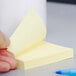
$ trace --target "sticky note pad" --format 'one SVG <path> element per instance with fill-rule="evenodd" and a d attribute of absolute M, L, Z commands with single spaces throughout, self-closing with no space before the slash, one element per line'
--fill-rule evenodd
<path fill-rule="evenodd" d="M 60 46 L 55 44 L 49 43 L 45 41 L 44 40 L 46 36 L 46 28 L 44 23 L 39 15 L 35 10 L 32 10 L 28 12 L 28 13 L 21 22 L 13 34 L 10 39 L 11 41 L 11 45 L 9 46 L 9 50 L 13 53 L 14 53 L 19 62 L 18 64 L 18 68 L 30 69 L 33 68 L 41 66 L 48 64 L 57 62 L 68 58 L 72 58 L 73 56 L 73 49 Z"/>
<path fill-rule="evenodd" d="M 30 50 L 32 51 L 26 54 L 24 54 L 16 59 L 20 60 L 22 62 L 25 69 L 30 69 L 35 67 L 42 66 L 48 64 L 57 62 L 65 59 L 73 57 L 73 49 L 68 48 L 64 47 L 54 44 L 46 42 L 44 42 L 43 40 L 42 45 L 39 46 Z M 22 65 L 19 64 L 19 67 L 22 68 L 23 68 Z"/>

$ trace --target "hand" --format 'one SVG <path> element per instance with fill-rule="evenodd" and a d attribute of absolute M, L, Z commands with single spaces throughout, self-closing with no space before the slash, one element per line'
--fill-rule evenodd
<path fill-rule="evenodd" d="M 5 36 L 1 31 L 0 34 L 0 72 L 7 72 L 7 71 L 15 69 L 17 65 L 17 63 L 16 59 L 15 59 L 13 54 L 8 51 L 8 49 L 7 49 L 10 44 L 9 38 Z"/>

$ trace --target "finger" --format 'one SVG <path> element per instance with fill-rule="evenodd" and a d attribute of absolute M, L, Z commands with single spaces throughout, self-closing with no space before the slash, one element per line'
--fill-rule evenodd
<path fill-rule="evenodd" d="M 9 46 L 10 42 L 9 38 L 5 35 L 3 35 L 5 34 L 0 31 L 0 48 L 5 48 Z"/>
<path fill-rule="evenodd" d="M 8 63 L 1 61 L 0 62 L 0 72 L 8 72 L 10 69 L 10 65 Z"/>
<path fill-rule="evenodd" d="M 17 65 L 17 62 L 14 58 L 6 56 L 0 55 L 0 60 L 1 60 L 8 63 L 10 65 L 11 69 L 15 69 Z"/>
<path fill-rule="evenodd" d="M 14 58 L 14 55 L 10 52 L 6 50 L 2 50 L 0 53 L 2 55 L 12 57 Z"/>

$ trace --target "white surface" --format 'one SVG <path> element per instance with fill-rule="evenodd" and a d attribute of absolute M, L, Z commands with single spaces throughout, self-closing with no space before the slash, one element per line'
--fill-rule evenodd
<path fill-rule="evenodd" d="M 62 45 L 63 46 L 75 48 L 73 49 L 76 50 L 76 5 L 64 4 L 50 3 L 48 3 L 47 6 L 47 15 L 48 13 L 47 22 L 47 28 L 48 34 L 46 39 L 47 41 Z"/>
<path fill-rule="evenodd" d="M 8 35 L 8 36 L 12 34 L 15 29 L 20 22 L 25 15 L 26 17 L 26 13 L 27 14 L 29 10 L 34 9 L 38 12 L 39 16 L 43 19 L 44 23 L 46 23 L 46 0 L 0 0 L 0 28 L 4 33 Z"/>
<path fill-rule="evenodd" d="M 74 5 L 59 4 L 53 3 L 48 3 L 47 6 L 47 13 L 48 15 L 47 20 L 48 18 L 47 23 L 48 34 L 46 40 L 50 42 L 51 42 L 65 46 L 71 47 L 75 48 L 73 49 L 76 50 L 76 6 Z M 67 60 L 53 64 L 37 68 L 25 71 L 26 76 L 58 76 L 60 75 L 56 75 L 54 72 L 58 69 L 71 68 L 69 67 L 73 68 L 76 67 L 76 63 L 72 60 L 74 59 L 71 59 Z M 2 75 L 0 75 L 1 76 L 13 76 L 18 75 L 16 73 L 20 74 L 18 73 L 20 72 L 14 71 L 15 72 L 10 71 L 12 72 Z M 13 74 L 14 72 L 14 75 Z"/>

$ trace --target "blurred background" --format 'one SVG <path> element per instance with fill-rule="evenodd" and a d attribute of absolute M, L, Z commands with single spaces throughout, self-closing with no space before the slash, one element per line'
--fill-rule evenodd
<path fill-rule="evenodd" d="M 49 1 L 56 2 L 67 3 L 76 4 L 76 0 L 46 0 Z"/>
<path fill-rule="evenodd" d="M 48 0 L 47 5 L 47 35 L 46 40 L 53 43 L 68 47 L 74 48 L 74 49 L 76 53 L 76 3 L 75 5 L 76 1 L 76 0 Z"/>

